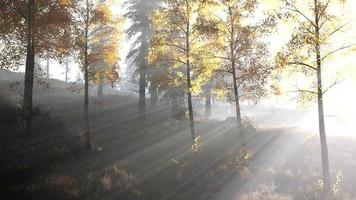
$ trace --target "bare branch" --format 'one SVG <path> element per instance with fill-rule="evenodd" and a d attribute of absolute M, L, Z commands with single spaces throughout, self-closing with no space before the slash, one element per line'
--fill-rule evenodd
<path fill-rule="evenodd" d="M 333 16 L 327 16 L 329 17 L 325 18 L 325 20 L 320 23 L 319 29 L 322 29 L 323 27 L 326 23 L 327 22 L 332 19 Z"/>
<path fill-rule="evenodd" d="M 232 33 L 229 26 L 226 24 L 225 20 L 224 20 L 219 16 L 213 13 L 214 16 L 219 19 L 219 22 L 223 24 L 230 35 L 232 34 Z"/>
<path fill-rule="evenodd" d="M 348 22 L 344 24 L 343 24 L 338 27 L 327 36 L 329 37 L 338 32 L 347 25 L 350 23 Z"/>
<path fill-rule="evenodd" d="M 227 57 L 221 56 L 215 56 L 211 58 L 216 58 L 230 61 L 231 59 Z"/>
<path fill-rule="evenodd" d="M 286 7 L 286 9 L 291 11 L 296 12 L 302 16 L 311 24 L 313 25 L 311 26 L 317 27 L 313 21 L 311 20 L 302 12 L 293 4 L 291 4 L 294 9 Z"/>
<path fill-rule="evenodd" d="M 167 46 L 174 47 L 179 49 L 183 51 L 184 52 L 188 51 L 186 50 L 187 49 L 183 47 L 175 44 L 169 43 L 164 43 L 161 45 Z"/>
<path fill-rule="evenodd" d="M 167 58 L 175 62 L 182 63 L 180 64 L 186 65 L 187 63 L 178 59 L 173 58 L 169 56 L 164 56 Z"/>
<path fill-rule="evenodd" d="M 88 38 L 95 34 L 99 31 L 104 27 L 104 24 L 101 24 L 97 29 L 91 32 L 88 36 Z"/>
<path fill-rule="evenodd" d="M 317 92 L 303 89 L 298 89 L 293 91 L 289 91 L 287 92 L 298 93 L 304 93 L 317 94 Z"/>
<path fill-rule="evenodd" d="M 344 46 L 330 52 L 324 56 L 321 60 L 324 60 L 328 57 L 342 50 L 344 50 L 356 45 L 356 44 L 354 44 L 350 45 Z"/>
<path fill-rule="evenodd" d="M 297 65 L 304 66 L 316 71 L 317 69 L 313 66 L 310 65 L 303 62 L 290 62 L 287 64 L 292 65 Z"/>
<path fill-rule="evenodd" d="M 229 70 L 219 69 L 214 70 L 217 72 L 224 73 L 233 73 Z"/>
<path fill-rule="evenodd" d="M 339 80 L 337 79 L 333 82 L 335 83 L 333 83 L 325 90 L 324 90 L 322 94 L 324 94 L 336 85 L 342 82 L 343 81 L 345 80 L 343 79 L 344 80 Z"/>
<path fill-rule="evenodd" d="M 331 0 L 328 0 L 323 10 L 320 12 L 319 17 L 321 17 L 325 12 L 329 6 L 329 5 L 331 2 Z"/>

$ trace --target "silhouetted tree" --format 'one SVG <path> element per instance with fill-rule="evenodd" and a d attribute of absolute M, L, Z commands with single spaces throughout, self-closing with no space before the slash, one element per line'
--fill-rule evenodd
<path fill-rule="evenodd" d="M 139 89 L 139 112 L 142 118 L 144 117 L 146 110 L 146 90 L 148 74 L 151 77 L 155 76 L 151 73 L 149 64 L 146 59 L 148 54 L 148 50 L 150 43 L 150 39 L 152 32 L 149 18 L 153 11 L 153 10 L 157 8 L 159 0 L 127 0 L 126 3 L 128 10 L 128 12 L 123 16 L 130 20 L 131 20 L 132 24 L 127 31 L 128 38 L 131 39 L 135 38 L 134 42 L 127 57 L 127 59 L 135 68 L 134 76 L 138 75 Z M 151 79 L 150 82 L 151 82 L 150 87 L 151 99 L 156 105 L 157 97 L 157 89 L 155 81 Z"/>
<path fill-rule="evenodd" d="M 35 54 L 41 57 L 51 57 L 56 59 L 60 59 L 66 54 L 69 47 L 69 43 L 68 38 L 69 34 L 70 16 L 67 2 L 59 0 L 38 1 L 34 0 L 4 0 L 0 2 L 0 38 L 3 42 L 5 46 L 5 51 L 1 52 L 1 57 L 2 67 L 7 68 L 17 68 L 25 59 L 25 77 L 23 101 L 23 115 L 24 129 L 27 134 L 31 134 L 32 108 L 32 103 L 35 63 Z"/>

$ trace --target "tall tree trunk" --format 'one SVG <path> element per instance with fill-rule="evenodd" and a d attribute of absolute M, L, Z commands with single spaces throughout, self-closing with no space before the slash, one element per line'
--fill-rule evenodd
<path fill-rule="evenodd" d="M 103 88 L 104 90 L 103 84 L 101 81 L 98 85 L 98 100 L 101 101 L 103 100 Z"/>
<path fill-rule="evenodd" d="M 233 77 L 234 92 L 235 104 L 236 116 L 237 126 L 240 130 L 241 131 L 242 124 L 241 111 L 239 99 L 239 95 L 238 88 L 237 84 L 236 71 L 235 67 L 232 68 L 233 74 L 232 73 Z M 234 62 L 233 60 L 233 66 L 235 66 Z"/>
<path fill-rule="evenodd" d="M 155 108 L 157 107 L 158 101 L 158 96 L 157 85 L 154 80 L 151 80 L 150 95 L 150 102 L 152 107 Z"/>
<path fill-rule="evenodd" d="M 27 49 L 26 58 L 25 81 L 24 85 L 23 108 L 23 114 L 24 130 L 26 134 L 27 135 L 31 135 L 32 127 L 31 128 L 32 122 L 32 100 L 33 90 L 34 70 L 35 50 L 34 46 L 35 46 L 34 36 L 35 32 L 35 1 L 33 0 L 29 0 L 28 4 L 27 31 Z"/>
<path fill-rule="evenodd" d="M 86 21 L 85 34 L 84 61 L 84 79 L 85 83 L 84 106 L 84 134 L 86 138 L 86 145 L 85 143 L 86 148 L 90 149 L 92 148 L 90 136 L 89 117 L 89 81 L 88 62 L 88 43 L 89 15 L 89 9 L 88 0 L 87 3 L 87 16 Z"/>
<path fill-rule="evenodd" d="M 237 82 L 236 69 L 235 54 L 234 41 L 235 41 L 234 37 L 235 33 L 233 19 L 234 21 L 233 17 L 231 7 L 229 7 L 229 11 L 232 22 L 231 34 L 230 43 L 231 64 L 233 81 L 233 85 L 235 102 L 236 118 L 237 122 L 237 126 L 240 131 L 243 129 L 241 129 L 242 125 L 241 114 L 240 106 L 238 89 Z M 241 133 L 241 134 L 243 138 L 243 133 Z"/>
<path fill-rule="evenodd" d="M 69 63 L 68 57 L 66 57 L 65 66 L 65 82 L 68 83 L 68 77 Z"/>
<path fill-rule="evenodd" d="M 85 146 L 89 149 L 91 149 L 90 131 L 89 128 L 89 95 L 88 82 L 89 80 L 88 75 L 88 71 L 87 54 L 87 50 L 85 54 L 84 78 L 85 82 L 84 101 L 84 134 L 86 138 L 86 142 Z"/>
<path fill-rule="evenodd" d="M 196 150 L 196 138 L 195 129 L 194 118 L 192 100 L 192 90 L 191 92 L 192 87 L 191 82 L 190 55 L 190 34 L 189 36 L 190 30 L 190 25 L 189 16 L 188 16 L 186 40 L 186 66 L 187 86 L 187 93 L 188 109 L 189 121 L 191 134 L 192 142 L 192 149 L 195 150 Z M 187 12 L 189 12 L 189 5 L 187 2 Z"/>
<path fill-rule="evenodd" d="M 146 86 L 147 66 L 147 62 L 145 58 L 141 58 L 142 60 L 139 67 L 139 109 L 140 121 L 144 121 L 145 120 L 146 110 Z M 147 41 L 145 40 L 143 40 L 141 48 L 144 53 L 147 49 Z"/>
<path fill-rule="evenodd" d="M 319 129 L 321 148 L 321 154 L 323 173 L 324 198 L 324 199 L 328 199 L 330 197 L 331 193 L 330 173 L 329 168 L 328 151 L 326 135 L 325 128 L 324 114 L 323 101 L 322 76 L 322 71 L 321 69 L 322 65 L 321 61 L 320 44 L 319 42 L 320 40 L 319 17 L 318 4 L 317 0 L 314 0 L 315 6 L 315 25 L 316 40 L 316 44 L 315 48 L 316 48 L 317 71 L 317 79 L 318 107 Z"/>
<path fill-rule="evenodd" d="M 50 60 L 51 59 L 47 58 L 46 69 L 46 77 L 48 81 L 50 77 L 49 69 L 50 65 Z"/>
<path fill-rule="evenodd" d="M 171 114 L 172 118 L 178 119 L 178 100 L 176 95 L 174 95 L 171 97 L 172 105 L 171 110 Z"/>
<path fill-rule="evenodd" d="M 211 116 L 212 112 L 211 107 L 211 102 L 212 104 L 211 99 L 212 101 L 211 94 L 211 90 L 209 89 L 207 89 L 205 97 L 206 102 L 205 105 L 206 105 L 205 108 L 205 115 L 206 119 L 209 119 Z"/>
<path fill-rule="evenodd" d="M 139 80 L 139 111 L 140 119 L 144 120 L 145 119 L 146 105 L 146 98 L 145 93 L 146 95 L 146 72 L 145 68 L 146 68 L 144 64 L 141 64 L 139 68 L 140 77 Z"/>
<path fill-rule="evenodd" d="M 235 61 L 232 62 L 233 69 L 232 67 L 233 82 L 234 88 L 235 106 L 236 114 L 237 128 L 240 133 L 241 147 L 240 151 L 246 148 L 245 139 L 245 135 L 244 131 L 242 127 L 242 122 L 240 104 L 239 99 L 239 95 L 237 83 L 236 72 L 235 65 Z"/>
<path fill-rule="evenodd" d="M 190 72 L 190 68 L 189 63 L 188 61 L 187 70 L 187 80 L 188 90 L 187 94 L 188 106 L 189 122 L 190 126 L 192 140 L 192 144 L 195 149 L 195 140 L 196 140 L 194 118 L 193 110 L 192 99 L 191 87 Z"/>
<path fill-rule="evenodd" d="M 326 134 L 325 127 L 324 115 L 323 100 L 322 84 L 321 75 L 321 68 L 322 67 L 318 66 L 317 74 L 318 78 L 318 111 L 319 125 L 319 129 L 321 148 L 321 155 L 322 159 L 323 175 L 324 189 L 325 195 L 329 196 L 331 193 L 330 173 L 329 168 L 328 150 Z"/>

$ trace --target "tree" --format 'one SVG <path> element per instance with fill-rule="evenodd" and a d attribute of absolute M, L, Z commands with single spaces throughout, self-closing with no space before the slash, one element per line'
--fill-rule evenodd
<path fill-rule="evenodd" d="M 50 60 L 48 57 L 46 60 L 46 77 L 48 81 L 50 78 L 50 74 L 49 70 L 50 66 Z"/>
<path fill-rule="evenodd" d="M 93 37 L 91 47 L 91 51 L 89 54 L 88 63 L 89 67 L 90 75 L 89 79 L 94 81 L 98 86 L 98 100 L 102 102 L 103 94 L 104 84 L 108 84 L 114 87 L 116 82 L 119 80 L 118 68 L 119 56 L 119 42 L 121 38 L 121 31 L 117 27 L 120 23 L 119 19 L 115 19 L 115 23 L 109 23 L 104 26 L 100 32 L 96 33 Z"/>
<path fill-rule="evenodd" d="M 253 0 L 218 0 L 209 2 L 214 6 L 207 7 L 205 12 L 208 18 L 208 22 L 215 24 L 218 34 L 219 40 L 220 54 L 216 56 L 223 61 L 220 68 L 216 70 L 216 75 L 217 79 L 216 84 L 217 89 L 223 92 L 229 99 L 235 103 L 237 127 L 241 128 L 242 125 L 240 104 L 241 98 L 257 101 L 264 95 L 264 86 L 267 80 L 270 69 L 267 60 L 268 53 L 266 44 L 263 40 L 265 35 L 269 33 L 274 24 L 274 20 L 273 16 L 268 16 L 257 22 L 251 23 L 246 23 L 246 21 L 253 18 L 253 14 L 257 8 L 257 1 Z M 214 12 L 214 10 L 219 10 L 219 12 Z"/>
<path fill-rule="evenodd" d="M 104 66 L 109 66 L 104 70 L 108 72 L 110 80 L 117 80 L 118 76 L 116 69 L 117 65 L 116 64 L 118 58 L 117 45 L 118 40 L 114 41 L 111 39 L 116 38 L 117 29 L 121 26 L 122 19 L 114 16 L 107 2 L 92 0 L 80 0 L 72 2 L 71 9 L 72 7 L 73 20 L 75 28 L 74 36 L 75 46 L 78 56 L 77 58 L 84 73 L 84 116 L 83 131 L 86 138 L 86 147 L 90 150 L 92 147 L 90 138 L 89 115 L 89 84 L 90 78 L 95 77 L 95 74 L 100 74 L 96 76 L 101 80 L 103 79 L 102 70 Z M 100 64 L 101 66 L 97 68 Z"/>
<path fill-rule="evenodd" d="M 64 64 L 65 70 L 64 74 L 65 72 L 65 82 L 68 83 L 68 75 L 70 70 L 69 65 L 69 58 L 67 57 L 66 56 Z"/>
<path fill-rule="evenodd" d="M 310 101 L 316 99 L 318 107 L 319 131 L 321 146 L 321 154 L 323 173 L 324 198 L 328 198 L 331 193 L 331 188 L 329 166 L 327 141 L 325 129 L 323 100 L 324 95 L 328 90 L 339 82 L 339 80 L 334 81 L 325 89 L 325 82 L 322 74 L 324 67 L 327 63 L 328 59 L 340 51 L 351 47 L 350 44 L 335 48 L 336 45 L 332 42 L 334 37 L 348 24 L 340 24 L 339 19 L 335 16 L 331 14 L 330 9 L 332 4 L 337 4 L 337 1 L 329 0 L 309 0 L 307 9 L 300 9 L 296 1 L 284 0 L 284 13 L 283 17 L 289 17 L 297 24 L 294 30 L 290 41 L 285 49 L 277 55 L 276 60 L 277 64 L 282 68 L 286 66 L 291 66 L 293 71 L 301 73 L 308 77 L 312 77 L 310 89 L 298 88 L 299 97 L 304 101 Z"/>
<path fill-rule="evenodd" d="M 35 54 L 44 57 L 50 57 L 60 60 L 67 52 L 69 45 L 67 38 L 69 34 L 70 17 L 67 1 L 57 0 L 40 1 L 30 0 L 4 0 L 0 2 L 0 22 L 2 25 L 0 28 L 0 38 L 5 46 L 5 51 L 1 52 L 1 67 L 16 69 L 25 61 L 25 77 L 23 101 L 23 113 L 24 129 L 28 136 L 31 132 L 32 110 L 32 102 L 34 75 Z"/>
<path fill-rule="evenodd" d="M 207 82 L 204 86 L 205 103 L 205 115 L 206 119 L 209 119 L 210 118 L 212 114 L 212 110 L 211 106 L 212 102 L 212 93 L 213 85 L 213 81 L 208 81 L 210 82 Z"/>
<path fill-rule="evenodd" d="M 185 72 L 184 66 L 178 67 L 170 67 L 175 64 L 169 58 L 161 57 L 154 61 L 150 60 L 150 90 L 153 89 L 156 91 L 151 93 L 151 98 L 157 98 L 158 101 L 158 95 L 161 95 L 162 100 L 166 100 L 171 101 L 171 113 L 173 118 L 180 120 L 185 116 L 184 105 L 184 80 L 182 80 L 181 74 Z M 156 102 L 152 101 L 153 107 Z M 153 88 L 152 84 L 156 85 Z"/>
<path fill-rule="evenodd" d="M 131 39 L 135 38 L 134 42 L 126 59 L 134 66 L 138 68 L 135 69 L 134 75 L 138 75 L 139 83 L 139 112 L 142 118 L 144 117 L 146 108 L 146 91 L 147 79 L 150 78 L 151 87 L 150 88 L 151 97 L 151 101 L 153 105 L 157 103 L 157 90 L 156 85 L 152 77 L 156 76 L 151 73 L 149 64 L 146 58 L 148 54 L 149 45 L 150 41 L 149 41 L 152 34 L 149 17 L 152 13 L 154 9 L 158 8 L 158 4 L 159 0 L 127 0 L 126 3 L 128 10 L 124 17 L 132 21 L 132 25 L 127 31 L 128 38 Z M 150 77 L 147 75 L 151 75 Z"/>
<path fill-rule="evenodd" d="M 152 39 L 152 45 L 149 54 L 149 60 L 151 64 L 163 57 L 170 60 L 173 63 L 172 68 L 178 68 L 185 67 L 185 71 L 184 73 L 177 71 L 175 76 L 177 82 L 183 81 L 187 98 L 189 123 L 192 140 L 192 150 L 196 151 L 197 149 L 193 110 L 192 97 L 192 93 L 199 93 L 201 89 L 201 85 L 210 77 L 214 69 L 217 65 L 216 60 L 212 59 L 214 52 L 214 44 L 208 42 L 203 35 L 199 26 L 200 14 L 200 2 L 196 0 L 164 0 L 161 8 L 154 12 L 152 16 L 152 23 L 154 30 L 154 35 Z"/>

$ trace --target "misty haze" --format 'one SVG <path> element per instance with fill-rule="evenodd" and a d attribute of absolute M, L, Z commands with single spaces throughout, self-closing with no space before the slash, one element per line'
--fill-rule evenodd
<path fill-rule="evenodd" d="M 0 200 L 100 200 L 105 199 L 144 200 L 356 200 L 356 67 L 354 63 L 356 52 L 356 0 L 80 0 L 0 0 Z"/>

